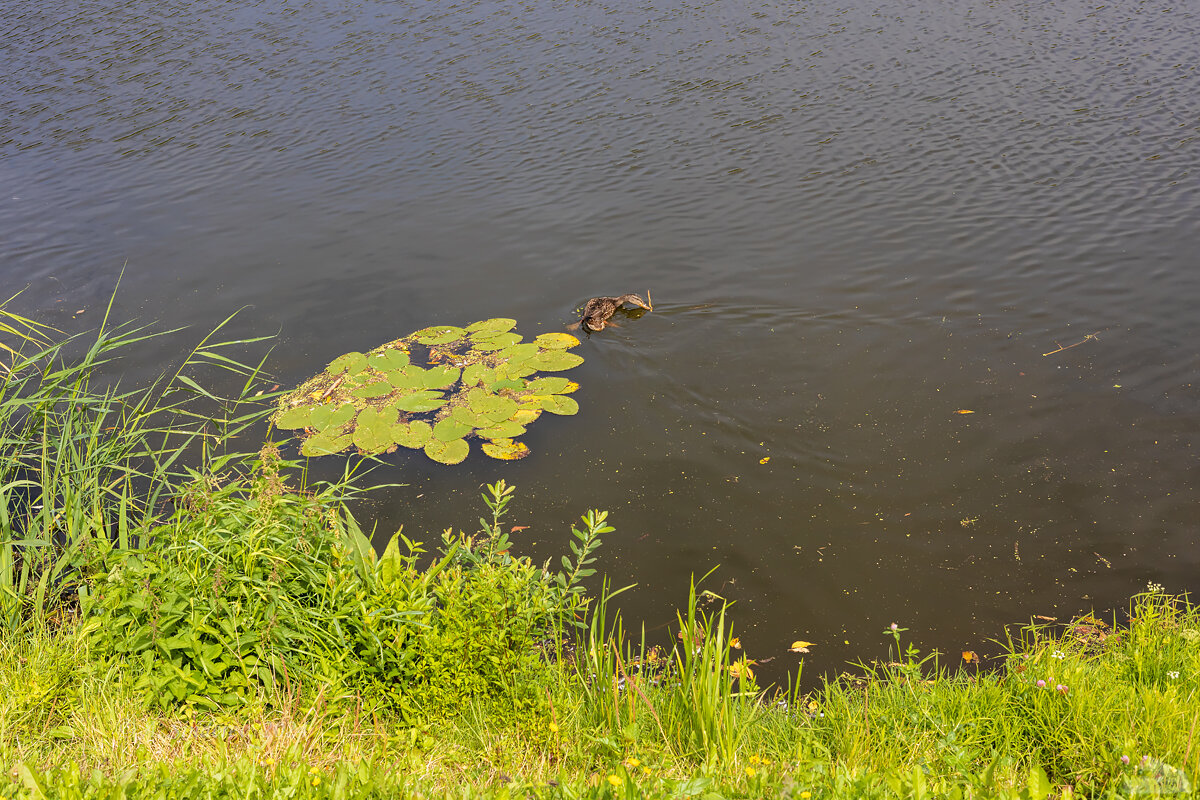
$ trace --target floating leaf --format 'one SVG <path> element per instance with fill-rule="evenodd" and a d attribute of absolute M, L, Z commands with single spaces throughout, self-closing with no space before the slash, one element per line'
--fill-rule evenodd
<path fill-rule="evenodd" d="M 559 376 L 548 376 L 527 382 L 526 388 L 534 394 L 541 395 L 556 394 L 565 393 L 571 383 L 567 378 Z"/>
<path fill-rule="evenodd" d="M 515 345 L 521 341 L 522 337 L 514 333 L 497 333 L 499 334 L 479 335 L 472 336 L 472 341 L 476 349 L 482 351 L 492 351 L 501 350 Z"/>
<path fill-rule="evenodd" d="M 381 452 L 391 445 L 393 441 L 391 429 L 396 420 L 396 412 L 392 410 L 382 412 L 368 408 L 360 412 L 356 421 L 356 426 L 352 435 L 352 441 L 363 452 L 372 454 Z"/>
<path fill-rule="evenodd" d="M 734 637 L 729 640 L 729 647 L 740 650 L 742 649 L 742 645 L 739 637 Z"/>
<path fill-rule="evenodd" d="M 355 409 L 353 405 L 347 403 L 336 406 L 329 404 L 312 409 L 310 417 L 311 426 L 319 431 L 325 431 L 343 426 L 355 418 Z"/>
<path fill-rule="evenodd" d="M 577 366 L 583 362 L 582 357 L 564 350 L 543 350 L 528 360 L 526 365 L 540 371 L 548 371 L 553 372 L 566 370 Z"/>
<path fill-rule="evenodd" d="M 392 348 L 369 356 L 367 362 L 370 367 L 383 372 L 401 369 L 409 365 L 410 362 L 408 352 Z"/>
<path fill-rule="evenodd" d="M 488 391 L 497 392 L 507 389 L 517 391 L 522 390 L 526 388 L 526 382 L 519 379 L 511 378 L 496 381 L 490 384 L 485 384 Z"/>
<path fill-rule="evenodd" d="M 494 368 L 481 364 L 473 364 L 464 368 L 461 377 L 463 384 L 467 386 L 472 386 L 478 384 L 482 384 L 486 385 L 494 382 L 498 379 Z"/>
<path fill-rule="evenodd" d="M 462 339 L 466 332 L 461 328 L 454 326 L 443 325 L 439 326 L 432 326 L 413 333 L 410 338 L 421 344 L 428 345 L 437 345 L 450 343 Z"/>
<path fill-rule="evenodd" d="M 418 367 L 411 366 L 391 371 L 385 374 L 386 379 L 396 390 L 404 392 L 432 387 L 426 386 L 426 371 Z"/>
<path fill-rule="evenodd" d="M 393 401 L 392 405 L 402 411 L 413 413 L 419 413 L 431 411 L 441 408 L 447 402 L 441 392 L 430 390 L 422 390 L 410 393 Z"/>
<path fill-rule="evenodd" d="M 359 398 L 366 399 L 385 396 L 393 393 L 394 387 L 389 383 L 385 381 L 380 381 L 362 386 L 352 390 L 351 395 Z"/>
<path fill-rule="evenodd" d="M 529 454 L 529 448 L 524 444 L 508 438 L 498 438 L 481 445 L 482 451 L 490 457 L 501 460 L 517 460 L 523 458 Z"/>
<path fill-rule="evenodd" d="M 459 406 L 452 409 L 449 418 L 459 423 L 473 428 L 485 425 L 490 424 L 492 420 L 483 420 L 472 408 L 465 406 Z"/>
<path fill-rule="evenodd" d="M 540 350 L 535 343 L 523 343 L 504 348 L 495 355 L 503 362 L 508 363 L 516 363 L 525 361 L 539 354 Z"/>
<path fill-rule="evenodd" d="M 451 417 L 447 417 L 437 422 L 433 427 L 433 435 L 435 439 L 443 442 L 447 442 L 461 438 L 470 433 L 474 426 L 460 422 Z"/>
<path fill-rule="evenodd" d="M 511 420 L 504 420 L 492 426 L 480 429 L 476 431 L 476 435 L 482 438 L 496 440 L 494 439 L 514 438 L 527 432 L 525 426 Z"/>
<path fill-rule="evenodd" d="M 806 653 L 810 652 L 808 648 L 812 646 L 815 643 L 804 641 L 794 641 L 789 649 L 790 652 Z"/>
<path fill-rule="evenodd" d="M 530 424 L 538 419 L 542 412 L 540 407 L 524 406 L 520 406 L 509 419 L 512 421 L 522 425 L 526 425 Z"/>
<path fill-rule="evenodd" d="M 762 464 L 767 464 L 770 460 L 770 456 L 767 456 L 760 459 L 759 458 L 759 463 Z"/>
<path fill-rule="evenodd" d="M 274 423 L 276 427 L 283 430 L 296 429 L 300 429 L 309 427 L 311 420 L 311 414 L 315 409 L 310 406 L 301 406 L 280 412 L 277 416 Z"/>
<path fill-rule="evenodd" d="M 344 372 L 355 373 L 360 371 L 367 365 L 367 358 L 363 353 L 357 352 L 351 352 L 342 355 L 332 361 L 327 368 L 327 372 L 334 375 Z"/>
<path fill-rule="evenodd" d="M 391 427 L 391 438 L 397 445 L 412 449 L 422 448 L 432 439 L 432 428 L 427 422 L 419 420 L 406 423 L 397 423 Z"/>
<path fill-rule="evenodd" d="M 469 452 L 469 445 L 464 439 L 455 439 L 448 442 L 433 438 L 424 447 L 424 451 L 428 457 L 437 462 L 450 465 L 459 463 L 466 459 Z"/>
<path fill-rule="evenodd" d="M 571 334 L 560 332 L 552 332 L 537 336 L 534 341 L 540 349 L 551 349 L 555 350 L 572 348 L 580 344 L 580 340 Z"/>
<path fill-rule="evenodd" d="M 456 367 L 446 366 L 440 366 L 427 371 L 424 377 L 424 388 L 431 389 L 441 389 L 449 387 L 458 381 L 462 371 Z"/>
<path fill-rule="evenodd" d="M 953 413 L 963 415 L 976 413 L 972 410 L 965 409 L 961 409 L 956 411 Z"/>
<path fill-rule="evenodd" d="M 511 330 L 517 324 L 516 320 L 507 318 L 495 318 L 493 319 L 479 321 L 466 326 L 465 330 L 470 333 L 488 332 L 501 333 Z"/>
<path fill-rule="evenodd" d="M 301 447 L 301 454 L 307 457 L 315 457 L 334 454 L 346 449 L 352 444 L 350 435 L 330 436 L 323 434 L 316 434 L 304 441 Z"/>
<path fill-rule="evenodd" d="M 470 401 L 471 409 L 477 414 L 490 422 L 495 423 L 509 418 L 518 408 L 517 402 L 507 397 L 502 397 L 495 395 L 486 394 L 471 396 Z"/>
<path fill-rule="evenodd" d="M 523 405 L 536 407 L 557 415 L 573 415 L 578 413 L 579 405 L 574 399 L 563 395 L 532 395 L 522 399 Z"/>
<path fill-rule="evenodd" d="M 978 654 L 974 651 L 962 651 L 962 656 L 964 661 L 968 663 L 972 663 L 973 662 L 977 664 L 979 662 L 979 658 Z"/>

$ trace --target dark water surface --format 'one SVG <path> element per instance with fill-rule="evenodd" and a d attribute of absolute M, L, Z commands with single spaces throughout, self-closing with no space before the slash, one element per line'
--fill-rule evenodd
<path fill-rule="evenodd" d="M 1175 591 L 1199 589 L 1200 296 L 1200 18 L 1187 3 L 975 0 L 687 2 L 108 2 L 9 0 L 0 21 L 0 274 L 6 295 L 29 285 L 14 308 L 72 330 L 95 323 L 124 265 L 116 315 L 207 328 L 245 304 L 234 334 L 281 334 L 269 366 L 286 386 L 305 379 L 338 354 L 379 344 L 430 324 L 513 316 L 526 336 L 560 328 L 588 296 L 652 290 L 657 310 L 583 343 L 578 417 L 543 420 L 526 435 L 534 455 L 511 465 L 476 456 L 452 469 L 399 453 L 375 477 L 410 484 L 379 496 L 360 515 L 432 540 L 444 526 L 473 527 L 479 484 L 502 477 L 520 488 L 512 513 L 524 550 L 542 558 L 565 550 L 567 522 L 589 507 L 608 508 L 616 525 L 599 564 L 617 583 L 638 582 L 623 604 L 629 615 L 662 626 L 685 596 L 690 575 L 721 565 L 708 586 L 736 599 L 741 636 L 752 656 L 778 655 L 796 637 L 816 642 L 809 670 L 886 654 L 881 629 L 896 620 L 925 648 L 980 649 L 1010 621 L 1118 606 L 1152 579 Z M 175 337 L 127 367 L 129 380 L 156 374 L 193 340 Z"/>

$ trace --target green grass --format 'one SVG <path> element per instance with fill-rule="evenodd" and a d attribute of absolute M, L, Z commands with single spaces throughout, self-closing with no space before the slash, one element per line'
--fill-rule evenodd
<path fill-rule="evenodd" d="M 144 330 L 103 328 L 70 364 L 64 345 L 33 341 L 37 328 L 8 317 L 8 373 L 0 400 L 0 524 L 0 797 L 589 797 L 1000 798 L 1182 796 L 1200 770 L 1200 608 L 1155 586 L 1134 597 L 1122 625 L 1087 617 L 1059 626 L 1029 625 L 1010 641 L 1000 669 L 945 668 L 904 641 L 912 633 L 897 627 L 880 634 L 895 643 L 895 662 L 861 664 L 810 693 L 763 691 L 754 683 L 751 659 L 732 646 L 737 609 L 695 586 L 681 603 L 674 648 L 652 647 L 621 618 L 607 584 L 591 599 L 583 589 L 602 539 L 612 531 L 603 512 L 588 511 L 571 530 L 570 549 L 557 564 L 532 564 L 505 531 L 513 489 L 501 481 L 485 488 L 485 514 L 474 533 L 446 532 L 430 548 L 398 531 L 378 556 L 345 503 L 358 490 L 352 473 L 332 484 L 308 485 L 302 463 L 288 462 L 271 443 L 250 456 L 218 455 L 212 444 L 261 418 L 253 402 L 260 370 L 236 363 L 210 336 L 184 360 L 184 369 L 140 390 L 97 386 L 98 369 L 150 334 Z M 242 388 L 223 402 L 186 373 L 205 364 L 237 371 Z"/>

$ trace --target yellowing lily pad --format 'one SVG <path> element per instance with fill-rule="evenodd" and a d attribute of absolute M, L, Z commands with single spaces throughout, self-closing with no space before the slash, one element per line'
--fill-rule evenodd
<path fill-rule="evenodd" d="M 517 460 L 523 458 L 529 454 L 529 449 L 525 444 L 505 438 L 499 438 L 482 444 L 481 449 L 487 455 L 498 460 Z"/>
<path fill-rule="evenodd" d="M 553 350 L 568 349 L 579 345 L 581 340 L 570 334 L 562 332 L 551 332 L 537 336 L 534 341 L 541 349 Z"/>
<path fill-rule="evenodd" d="M 424 447 L 424 451 L 428 457 L 437 462 L 450 465 L 460 463 L 465 460 L 469 452 L 469 445 L 464 439 L 455 439 L 448 442 L 433 438 Z"/>

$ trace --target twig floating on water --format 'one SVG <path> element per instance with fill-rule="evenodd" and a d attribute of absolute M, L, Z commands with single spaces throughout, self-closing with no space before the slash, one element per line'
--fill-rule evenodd
<path fill-rule="evenodd" d="M 1099 332 L 1084 335 L 1082 340 L 1066 346 L 1056 343 L 1057 349 L 1051 351 L 1043 354 L 1044 357 L 1078 346 L 1090 340 L 1097 340 Z"/>

